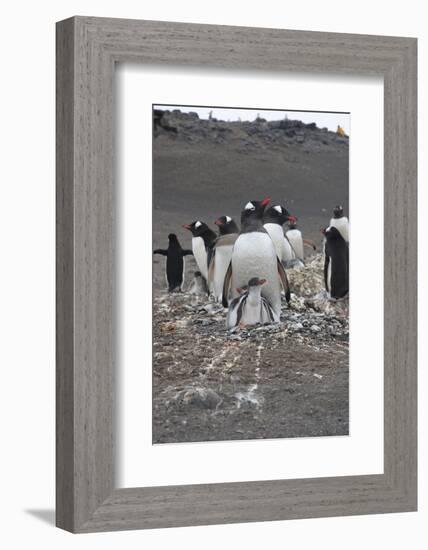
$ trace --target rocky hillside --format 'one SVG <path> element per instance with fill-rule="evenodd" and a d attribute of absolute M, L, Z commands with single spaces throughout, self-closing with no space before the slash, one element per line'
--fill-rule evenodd
<path fill-rule="evenodd" d="M 266 148 L 282 148 L 297 144 L 302 145 L 302 149 L 312 151 L 317 150 L 326 151 L 327 149 L 339 151 L 348 145 L 348 136 L 340 136 L 326 128 L 318 128 L 315 123 L 306 124 L 299 120 L 293 120 L 286 118 L 275 121 L 268 121 L 260 117 L 253 121 L 227 121 L 212 119 L 200 119 L 197 113 L 193 112 L 185 113 L 178 110 L 154 110 L 154 134 L 155 138 L 163 134 L 175 135 L 177 139 L 191 143 L 200 143 L 225 144 L 232 145 L 243 153 Z"/>

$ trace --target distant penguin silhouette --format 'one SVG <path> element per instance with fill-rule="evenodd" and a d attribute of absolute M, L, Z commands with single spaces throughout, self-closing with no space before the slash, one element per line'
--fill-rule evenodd
<path fill-rule="evenodd" d="M 266 283 L 262 287 L 261 294 L 268 302 L 272 308 L 275 323 L 280 321 L 281 305 L 281 283 L 284 289 L 287 302 L 290 298 L 290 293 L 287 276 L 283 266 L 276 253 L 275 247 L 267 231 L 263 226 L 263 213 L 270 199 L 267 198 L 261 201 L 248 201 L 241 213 L 241 230 L 233 248 L 232 257 L 224 279 L 222 302 L 224 307 L 228 307 L 229 294 L 230 290 L 233 298 L 237 297 L 237 289 L 246 285 L 249 280 L 255 277 L 266 279 Z"/>
<path fill-rule="evenodd" d="M 192 233 L 192 251 L 199 269 L 206 281 L 208 277 L 208 267 L 212 252 L 212 247 L 216 238 L 215 232 L 210 229 L 206 223 L 197 220 L 189 224 L 182 225 Z"/>
<path fill-rule="evenodd" d="M 278 258 L 283 262 L 290 261 L 296 257 L 288 239 L 284 235 L 283 224 L 289 221 L 293 222 L 298 220 L 293 216 L 291 216 L 287 209 L 281 205 L 275 205 L 266 210 L 263 216 L 263 223 L 264 227 L 273 241 Z"/>
<path fill-rule="evenodd" d="M 349 240 L 349 223 L 348 218 L 343 214 L 343 206 L 339 205 L 334 208 L 333 213 L 333 217 L 331 218 L 329 226 L 334 227 L 339 231 L 344 239 L 348 244 Z"/>
<path fill-rule="evenodd" d="M 258 324 L 273 323 L 275 320 L 274 312 L 271 305 L 261 294 L 262 287 L 266 282 L 266 280 L 255 277 L 249 280 L 247 285 L 237 289 L 239 296 L 230 303 L 226 323 L 228 330 L 238 325 L 242 328 Z"/>
<path fill-rule="evenodd" d="M 182 248 L 175 234 L 168 234 L 169 244 L 168 249 L 158 249 L 154 250 L 154 254 L 158 254 L 166 256 L 166 271 L 165 273 L 169 292 L 181 291 L 184 278 L 184 269 L 185 265 L 184 260 L 184 256 L 193 254 L 191 250 L 186 250 Z"/>
<path fill-rule="evenodd" d="M 329 293 L 331 297 L 336 299 L 344 297 L 349 292 L 349 248 L 347 244 L 339 231 L 336 227 L 329 227 L 323 231 L 325 238 L 324 256 L 325 254 L 324 273 L 324 277 L 326 289 Z"/>
<path fill-rule="evenodd" d="M 222 295 L 224 279 L 227 270 L 231 259 L 233 247 L 239 232 L 238 226 L 230 216 L 225 215 L 220 217 L 214 222 L 219 228 L 219 234 L 212 247 L 212 253 L 208 273 L 208 286 L 214 297 L 217 301 L 222 301 Z"/>

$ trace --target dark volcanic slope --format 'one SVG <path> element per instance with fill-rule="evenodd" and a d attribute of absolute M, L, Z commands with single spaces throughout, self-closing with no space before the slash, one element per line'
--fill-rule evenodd
<path fill-rule="evenodd" d="M 168 232 L 175 232 L 186 247 L 190 246 L 190 234 L 180 226 L 195 219 L 201 219 L 212 225 L 218 215 L 227 214 L 238 219 L 242 206 L 249 200 L 271 196 L 273 202 L 286 203 L 292 213 L 298 217 L 300 227 L 306 237 L 321 243 L 320 227 L 327 224 L 334 205 L 340 203 L 348 211 L 348 164 L 349 148 L 348 139 L 314 126 L 291 120 L 271 122 L 232 122 L 200 120 L 197 115 L 166 111 L 155 125 L 153 147 L 154 220 L 153 225 L 154 247 L 165 246 Z M 154 271 L 155 287 L 163 283 L 162 262 L 156 260 Z"/>

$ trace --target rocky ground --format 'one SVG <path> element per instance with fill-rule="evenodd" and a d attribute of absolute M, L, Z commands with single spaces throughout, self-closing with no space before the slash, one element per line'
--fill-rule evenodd
<path fill-rule="evenodd" d="M 348 300 L 330 301 L 323 290 L 322 257 L 318 254 L 310 259 L 304 268 L 288 271 L 293 297 L 288 307 L 285 303 L 280 325 L 267 325 L 241 330 L 227 331 L 225 327 L 225 311 L 217 304 L 185 293 L 169 294 L 163 291 L 155 291 L 153 309 L 153 443 L 347 435 L 349 430 L 348 403 Z"/>

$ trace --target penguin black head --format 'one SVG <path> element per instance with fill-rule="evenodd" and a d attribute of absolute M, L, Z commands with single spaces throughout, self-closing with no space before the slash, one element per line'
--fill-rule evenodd
<path fill-rule="evenodd" d="M 333 210 L 333 217 L 337 219 L 343 217 L 344 215 L 343 211 L 343 207 L 341 205 L 337 205 Z"/>
<path fill-rule="evenodd" d="M 255 287 L 263 285 L 265 282 L 266 284 L 266 279 L 263 279 L 256 277 L 252 278 L 248 281 L 248 287 Z"/>
<path fill-rule="evenodd" d="M 251 289 L 255 289 L 262 286 L 262 285 L 266 283 L 266 279 L 262 279 L 257 277 L 253 277 L 248 281 L 247 285 L 245 285 L 236 289 L 239 295 L 240 294 L 241 295 L 245 293 L 250 293 Z"/>
<path fill-rule="evenodd" d="M 253 225 L 261 225 L 262 220 L 265 209 L 270 200 L 270 196 L 260 201 L 256 201 L 252 200 L 247 203 L 241 213 L 241 224 L 244 228 Z"/>
<path fill-rule="evenodd" d="M 292 221 L 288 223 L 288 226 L 290 230 L 298 229 L 297 228 L 297 223 L 296 221 Z"/>
<path fill-rule="evenodd" d="M 210 231 L 211 231 L 208 226 L 208 225 L 203 222 L 197 220 L 189 224 L 187 224 L 183 225 L 183 228 L 190 230 L 192 234 L 194 237 L 198 237 L 202 236 L 205 232 Z"/>
<path fill-rule="evenodd" d="M 232 218 L 230 216 L 224 215 L 215 220 L 215 224 L 219 227 L 219 234 L 222 235 L 237 233 L 239 232 L 239 230 L 236 224 Z"/>
<path fill-rule="evenodd" d="M 168 236 L 169 241 L 172 243 L 177 243 L 178 241 L 176 234 L 170 233 Z"/>
<path fill-rule="evenodd" d="M 293 223 L 297 221 L 296 217 L 291 215 L 285 207 L 281 205 L 274 205 L 269 208 L 264 214 L 263 219 L 264 223 L 275 223 L 282 226 L 285 222 L 289 221 Z"/>

